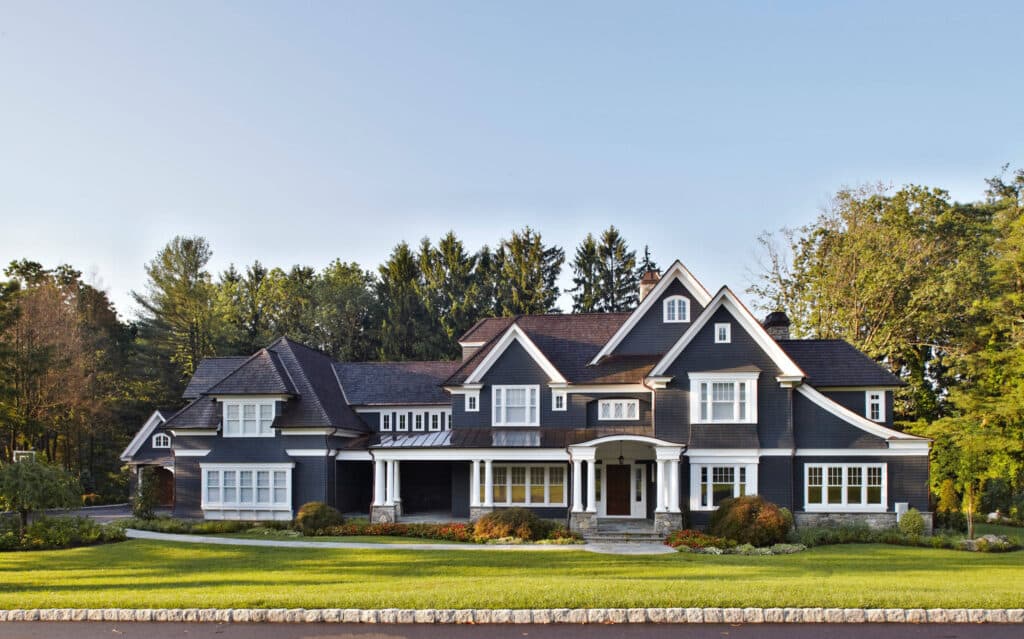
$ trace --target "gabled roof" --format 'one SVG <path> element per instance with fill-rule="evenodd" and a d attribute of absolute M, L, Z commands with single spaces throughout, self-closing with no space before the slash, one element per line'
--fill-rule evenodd
<path fill-rule="evenodd" d="M 564 383 L 568 382 L 559 370 L 545 355 L 515 321 L 511 326 L 502 334 L 474 368 L 466 379 L 466 383 L 478 383 L 486 373 L 512 343 L 519 343 L 536 363 L 549 377 L 550 381 Z"/>
<path fill-rule="evenodd" d="M 645 375 L 637 369 L 649 369 L 657 358 L 645 357 L 610 358 L 597 366 L 588 366 L 589 362 L 601 347 L 621 325 L 630 313 L 596 313 L 592 314 L 554 314 L 523 316 L 512 318 L 488 318 L 473 330 L 473 336 L 490 335 L 491 337 L 479 351 L 461 365 L 445 384 L 463 384 L 498 344 L 513 322 L 543 354 L 568 383 L 641 383 Z"/>
<path fill-rule="evenodd" d="M 244 356 L 232 356 L 228 357 L 212 357 L 204 359 L 200 362 L 182 395 L 183 399 L 193 399 L 197 398 L 215 384 L 223 379 L 250 358 Z"/>
<path fill-rule="evenodd" d="M 778 340 L 779 345 L 808 375 L 806 382 L 818 388 L 829 387 L 891 387 L 906 386 L 904 382 L 862 352 L 842 339 L 827 339 L 825 340 Z"/>
<path fill-rule="evenodd" d="M 214 430 L 219 427 L 221 419 L 221 413 L 216 402 L 211 397 L 203 396 L 194 400 L 165 421 L 164 428 L 168 430 L 183 430 L 187 429 L 198 430 Z"/>
<path fill-rule="evenodd" d="M 451 400 L 441 386 L 462 364 L 456 361 L 441 361 L 411 362 L 351 362 L 335 363 L 334 367 L 349 404 L 354 405 L 409 405 L 450 404 Z"/>
<path fill-rule="evenodd" d="M 676 343 L 660 360 L 650 373 L 652 377 L 664 375 L 668 368 L 681 354 L 687 346 L 708 322 L 719 308 L 727 308 L 740 324 L 779 368 L 782 375 L 800 378 L 806 377 L 806 373 L 796 364 L 767 332 L 749 310 L 728 287 L 723 286 L 692 324 Z"/>
<path fill-rule="evenodd" d="M 891 441 L 896 440 L 910 442 L 926 442 L 931 441 L 926 438 L 916 436 L 889 428 L 881 424 L 874 422 L 859 414 L 833 401 L 809 385 L 804 384 L 797 387 L 796 391 L 802 394 L 815 404 L 844 421 L 880 438 Z"/>
<path fill-rule="evenodd" d="M 131 460 L 154 431 L 158 427 L 164 424 L 168 417 L 169 417 L 176 411 L 163 409 L 157 409 L 149 417 L 120 456 L 121 461 L 127 462 Z"/>
<path fill-rule="evenodd" d="M 278 354 L 269 347 L 259 350 L 224 378 L 207 389 L 203 394 L 210 395 L 297 395 L 298 393 Z"/>
<path fill-rule="evenodd" d="M 676 260 L 665 272 L 659 280 L 657 285 L 648 293 L 637 307 L 593 357 L 590 364 L 598 364 L 602 358 L 612 355 L 617 347 L 655 304 L 671 283 L 677 280 L 681 282 L 687 290 L 702 306 L 706 306 L 711 300 L 711 295 L 707 290 L 680 261 Z"/>

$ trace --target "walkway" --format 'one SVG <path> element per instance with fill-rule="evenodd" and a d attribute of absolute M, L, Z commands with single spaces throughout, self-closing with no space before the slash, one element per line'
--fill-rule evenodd
<path fill-rule="evenodd" d="M 194 535 L 162 533 L 132 529 L 127 529 L 126 533 L 129 538 L 188 543 L 271 547 L 346 549 L 379 550 L 383 549 L 400 550 L 510 551 L 585 551 L 604 554 L 637 555 L 660 554 L 669 554 L 677 552 L 662 544 L 616 543 L 603 544 L 565 545 L 545 545 L 529 544 L 515 545 L 461 544 L 398 544 L 351 542 L 332 542 L 247 539 Z"/>

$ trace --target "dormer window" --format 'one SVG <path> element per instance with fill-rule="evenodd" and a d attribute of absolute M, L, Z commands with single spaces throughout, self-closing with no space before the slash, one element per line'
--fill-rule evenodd
<path fill-rule="evenodd" d="M 152 441 L 152 448 L 157 449 L 166 449 L 170 448 L 171 444 L 170 436 L 165 433 L 158 433 L 153 436 Z"/>
<path fill-rule="evenodd" d="M 666 298 L 663 303 L 663 319 L 664 323 L 685 323 L 690 321 L 690 303 L 687 297 L 681 295 L 677 295 Z"/>
<path fill-rule="evenodd" d="M 868 419 L 877 422 L 884 423 L 886 420 L 885 395 L 885 391 L 866 391 L 866 411 Z"/>
<path fill-rule="evenodd" d="M 737 423 L 757 423 L 757 372 L 736 373 L 690 373 L 690 400 L 691 424 Z"/>
<path fill-rule="evenodd" d="M 273 437 L 274 433 L 271 427 L 275 416 L 275 400 L 224 400 L 224 424 L 223 433 L 224 437 Z"/>

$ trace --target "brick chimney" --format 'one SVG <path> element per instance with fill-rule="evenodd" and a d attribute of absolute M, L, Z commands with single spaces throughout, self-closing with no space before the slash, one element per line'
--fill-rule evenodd
<path fill-rule="evenodd" d="M 790 338 L 789 333 L 790 321 L 787 315 L 783 312 L 776 311 L 769 314 L 762 323 L 763 326 L 771 337 L 776 340 L 787 340 Z"/>
<path fill-rule="evenodd" d="M 641 302 L 645 299 L 650 292 L 655 288 L 660 280 L 660 272 L 652 270 L 644 273 L 641 278 L 639 286 L 639 298 Z"/>

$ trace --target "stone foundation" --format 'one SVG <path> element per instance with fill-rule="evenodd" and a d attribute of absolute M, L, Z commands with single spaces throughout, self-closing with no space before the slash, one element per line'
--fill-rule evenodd
<path fill-rule="evenodd" d="M 596 513 L 590 512 L 572 512 L 570 515 L 570 529 L 583 535 L 591 534 L 597 532 L 597 517 Z"/>
<path fill-rule="evenodd" d="M 656 512 L 654 516 L 654 533 L 663 537 L 667 535 L 670 531 L 682 528 L 682 513 Z"/>
<path fill-rule="evenodd" d="M 893 528 L 897 526 L 897 515 L 893 512 L 867 513 L 830 513 L 796 512 L 794 516 L 795 527 L 832 527 L 856 524 L 865 524 L 874 529 L 882 529 Z M 921 513 L 924 520 L 926 533 L 931 534 L 933 527 L 933 515 L 930 511 Z"/>
<path fill-rule="evenodd" d="M 374 523 L 393 523 L 397 521 L 400 514 L 398 505 L 381 505 L 383 506 L 371 505 L 370 520 Z"/>
<path fill-rule="evenodd" d="M 470 521 L 475 521 L 481 517 L 490 513 L 494 511 L 494 507 L 488 507 L 481 506 L 477 507 L 470 507 L 469 515 Z"/>

